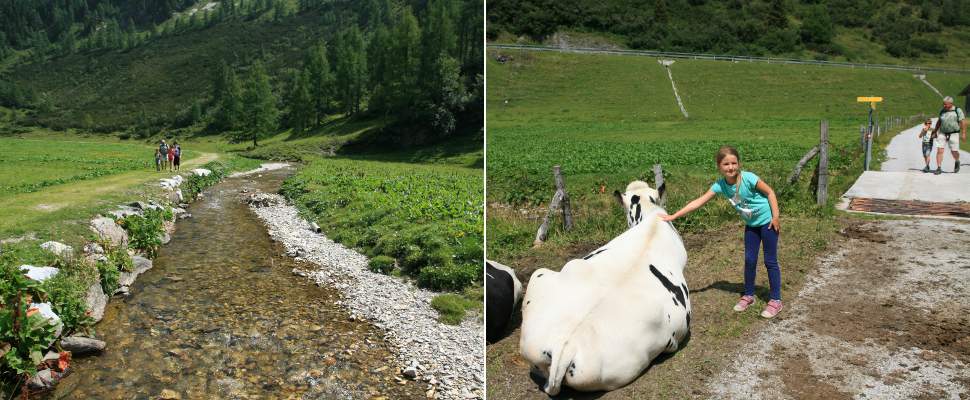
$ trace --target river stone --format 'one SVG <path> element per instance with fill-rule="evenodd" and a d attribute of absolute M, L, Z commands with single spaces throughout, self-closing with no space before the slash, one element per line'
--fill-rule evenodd
<path fill-rule="evenodd" d="M 133 265 L 133 272 L 137 275 L 145 272 L 152 268 L 153 264 L 151 260 L 137 255 L 132 257 Z"/>
<path fill-rule="evenodd" d="M 177 189 L 172 193 L 171 200 L 174 203 L 180 203 L 184 202 L 184 197 L 182 192 L 181 189 Z"/>
<path fill-rule="evenodd" d="M 174 391 L 170 389 L 163 389 L 158 398 L 160 400 L 181 400 L 181 395 L 177 392 Z"/>
<path fill-rule="evenodd" d="M 61 339 L 61 346 L 63 349 L 71 352 L 73 356 L 81 356 L 94 354 L 98 354 L 104 351 L 107 344 L 103 341 L 91 338 L 75 336 L 70 336 Z"/>
<path fill-rule="evenodd" d="M 58 337 L 61 335 L 63 328 L 63 324 L 59 316 L 53 312 L 51 304 L 47 302 L 43 303 L 31 303 L 29 311 L 31 309 L 37 309 L 41 316 L 47 319 L 50 324 L 51 325 L 55 326 L 55 333 L 54 338 Z M 48 348 L 54 341 L 53 337 L 47 345 Z"/>
<path fill-rule="evenodd" d="M 32 391 L 46 391 L 53 390 L 56 385 L 56 380 L 53 375 L 53 371 L 50 369 L 46 369 L 37 372 L 28 382 L 28 388 Z"/>
<path fill-rule="evenodd" d="M 70 259 L 73 255 L 73 249 L 72 247 L 62 243 L 54 241 L 49 241 L 40 245 L 41 248 L 50 252 L 63 259 Z"/>
<path fill-rule="evenodd" d="M 100 240 L 105 241 L 109 241 L 112 247 L 126 247 L 128 243 L 128 236 L 125 230 L 116 224 L 112 219 L 104 217 L 100 217 L 91 221 L 90 228 L 98 235 Z"/>
<path fill-rule="evenodd" d="M 36 281 L 41 282 L 54 276 L 59 272 L 59 269 L 54 267 L 36 267 L 29 265 L 21 265 L 19 268 L 20 271 L 26 271 L 25 275 L 29 278 Z"/>
<path fill-rule="evenodd" d="M 139 216 L 143 215 L 142 210 L 137 208 L 132 207 L 125 205 L 127 206 L 121 206 L 116 210 L 110 211 L 107 213 L 111 215 L 118 219 L 122 219 L 131 216 L 135 215 Z"/>
<path fill-rule="evenodd" d="M 144 210 L 148 209 L 149 204 L 141 201 L 135 201 L 133 202 L 128 204 L 128 206 L 134 208 Z"/>
<path fill-rule="evenodd" d="M 103 317 L 108 297 L 102 290 L 100 283 L 95 282 L 88 288 L 86 293 L 85 302 L 87 309 L 91 312 L 91 316 L 94 320 L 96 322 L 100 321 Z"/>
<path fill-rule="evenodd" d="M 100 244 L 94 243 L 87 243 L 83 248 L 83 252 L 86 254 L 104 254 L 105 252 L 103 248 Z"/>

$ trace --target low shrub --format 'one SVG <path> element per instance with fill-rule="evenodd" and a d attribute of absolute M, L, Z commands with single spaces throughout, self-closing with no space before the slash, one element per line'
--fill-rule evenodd
<path fill-rule="evenodd" d="M 97 268 L 99 272 L 101 288 L 103 292 L 109 296 L 115 292 L 119 287 L 120 272 L 117 264 L 116 264 L 110 260 L 100 261 L 97 264 Z M 128 259 L 130 262 L 130 257 Z"/>
<path fill-rule="evenodd" d="M 369 263 L 369 267 L 372 271 L 386 274 L 391 272 L 394 268 L 395 264 L 395 260 L 391 257 L 382 255 L 380 255 L 371 259 Z"/>
<path fill-rule="evenodd" d="M 2 267 L 0 274 L 0 331 L 0 352 L 4 353 L 0 360 L 0 374 L 31 375 L 36 373 L 36 367 L 42 360 L 44 351 L 49 343 L 54 339 L 55 327 L 38 313 L 29 312 L 30 303 L 36 298 L 41 298 L 46 295 L 40 283 L 29 279 L 10 265 Z"/>
<path fill-rule="evenodd" d="M 460 290 L 481 279 L 482 273 L 481 265 L 451 265 L 426 267 L 421 270 L 418 276 L 418 284 L 435 290 Z"/>
<path fill-rule="evenodd" d="M 482 307 L 482 298 L 483 291 L 477 291 L 472 288 L 467 288 L 462 295 L 450 293 L 446 293 L 435 296 L 432 300 L 431 305 L 439 314 L 439 321 L 447 324 L 456 325 L 460 323 L 465 317 L 467 310 L 477 309 Z"/>

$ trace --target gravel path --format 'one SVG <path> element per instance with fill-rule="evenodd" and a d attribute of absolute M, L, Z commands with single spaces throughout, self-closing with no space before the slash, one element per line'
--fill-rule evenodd
<path fill-rule="evenodd" d="M 970 223 L 923 219 L 872 222 L 849 227 L 844 234 L 851 239 L 842 249 L 822 260 L 818 270 L 777 319 L 755 334 L 739 350 L 730 366 L 714 377 L 709 387 L 713 397 L 728 399 L 837 399 L 860 398 L 893 399 L 933 398 L 962 399 L 970 394 L 970 320 L 966 314 L 970 304 Z"/>
<path fill-rule="evenodd" d="M 484 366 L 484 330 L 481 320 L 467 319 L 456 327 L 437 322 L 437 313 L 429 304 L 436 293 L 417 288 L 397 278 L 371 272 L 366 257 L 320 234 L 313 233 L 308 223 L 298 215 L 298 210 L 276 194 L 257 194 L 267 201 L 251 203 L 251 208 L 267 226 L 270 235 L 284 245 L 289 255 L 318 266 L 315 270 L 293 272 L 313 279 L 320 285 L 330 285 L 340 290 L 344 297 L 342 303 L 351 313 L 353 318 L 365 318 L 384 331 L 388 340 L 398 351 L 398 361 L 403 371 L 415 365 L 416 377 L 434 387 L 428 390 L 429 396 L 445 399 L 483 398 Z"/>

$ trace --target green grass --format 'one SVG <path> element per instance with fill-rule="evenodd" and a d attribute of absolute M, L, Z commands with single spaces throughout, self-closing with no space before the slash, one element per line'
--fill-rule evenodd
<path fill-rule="evenodd" d="M 457 325 L 464 319 L 469 311 L 480 313 L 483 308 L 484 300 L 484 288 L 480 286 L 478 287 L 468 287 L 460 294 L 446 293 L 437 295 L 432 299 L 431 306 L 439 312 L 439 321 L 452 325 Z"/>
<path fill-rule="evenodd" d="M 400 273 L 416 278 L 419 285 L 438 290 L 460 290 L 481 280 L 482 228 L 482 170 L 444 165 L 413 164 L 349 159 L 318 158 L 310 162 L 296 175 L 284 183 L 282 192 L 293 200 L 335 240 L 358 249 L 372 257 L 382 255 L 395 258 L 400 266 Z"/>
<path fill-rule="evenodd" d="M 667 210 L 673 212 L 708 189 L 718 175 L 714 163 L 715 150 L 724 143 L 738 147 L 744 168 L 756 173 L 778 193 L 782 217 L 783 298 L 792 299 L 816 264 L 817 257 L 835 244 L 840 223 L 832 206 L 862 171 L 858 129 L 866 117 L 865 107 L 855 102 L 856 96 L 879 95 L 887 100 L 879 106 L 880 116 L 934 113 L 941 99 L 908 73 L 840 68 L 677 60 L 671 70 L 691 118 L 681 116 L 664 70 L 653 58 L 622 56 L 511 52 L 511 63 L 498 64 L 491 49 L 488 63 L 487 212 L 487 257 L 514 267 L 522 279 L 538 268 L 560 269 L 563 264 L 602 245 L 626 229 L 625 217 L 611 195 L 637 177 L 653 183 L 652 164 L 662 163 L 668 188 Z M 740 288 L 739 264 L 743 258 L 742 224 L 726 201 L 716 200 L 674 223 L 683 236 L 690 255 L 686 271 L 696 320 L 690 345 L 628 386 L 609 395 L 618 398 L 645 398 L 657 392 L 676 399 L 699 396 L 688 383 L 708 377 L 762 320 L 756 314 L 740 316 L 730 310 Z M 512 331 L 510 337 L 488 347 L 489 397 L 531 398 L 534 385 L 515 350 L 518 332 Z M 816 207 L 810 187 L 814 161 L 803 170 L 801 179 L 791 186 L 785 182 L 799 158 L 819 141 L 819 120 L 828 119 L 830 128 L 829 201 L 826 207 Z M 550 167 L 561 164 L 574 218 L 574 229 L 565 232 L 560 215 L 553 218 L 549 239 L 540 247 L 532 248 L 533 239 L 555 189 Z M 875 168 L 882 158 L 881 150 L 896 132 L 887 132 L 876 141 Z M 757 293 L 763 299 L 767 294 L 767 283 L 761 279 Z"/>

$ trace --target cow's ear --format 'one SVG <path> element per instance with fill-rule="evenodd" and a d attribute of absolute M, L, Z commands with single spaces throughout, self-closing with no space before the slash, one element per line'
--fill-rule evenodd
<path fill-rule="evenodd" d="M 626 205 L 623 200 L 623 195 L 617 190 L 615 190 L 613 194 L 615 199 L 621 207 L 625 208 L 627 206 Z"/>

